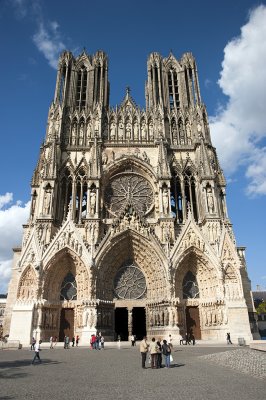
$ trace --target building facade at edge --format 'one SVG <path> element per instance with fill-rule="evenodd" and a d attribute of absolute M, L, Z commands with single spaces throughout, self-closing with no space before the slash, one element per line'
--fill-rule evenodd
<path fill-rule="evenodd" d="M 148 57 L 145 89 L 146 109 L 136 106 L 128 88 L 121 104 L 112 109 L 109 104 L 108 58 L 104 52 L 98 51 L 94 56 L 84 52 L 76 58 L 69 52 L 62 53 L 59 60 L 54 99 L 49 108 L 46 135 L 31 182 L 31 211 L 24 232 L 21 247 L 15 248 L 11 280 L 9 285 L 4 328 L 11 338 L 28 346 L 31 336 L 46 340 L 52 335 L 62 340 L 65 335 L 79 335 L 82 344 L 88 343 L 91 334 L 100 331 L 107 340 L 115 340 L 119 334 L 122 340 L 134 333 L 139 339 L 144 335 L 160 337 L 170 334 L 175 338 L 186 333 L 193 334 L 196 339 L 224 340 L 229 331 L 233 340 L 242 336 L 248 343 L 257 333 L 250 284 L 247 273 L 244 248 L 237 247 L 226 204 L 226 182 L 212 143 L 206 108 L 201 100 L 196 62 L 191 53 L 185 53 L 178 61 L 172 53 L 166 58 L 155 52 Z"/>

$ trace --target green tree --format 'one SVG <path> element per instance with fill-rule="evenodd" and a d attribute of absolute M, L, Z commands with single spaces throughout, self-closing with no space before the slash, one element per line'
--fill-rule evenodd
<path fill-rule="evenodd" d="M 264 301 L 260 303 L 256 310 L 257 314 L 259 314 L 266 313 L 266 301 Z"/>

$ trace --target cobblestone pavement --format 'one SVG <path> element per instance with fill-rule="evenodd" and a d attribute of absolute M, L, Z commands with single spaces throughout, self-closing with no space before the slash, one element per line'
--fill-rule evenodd
<path fill-rule="evenodd" d="M 175 346 L 173 353 L 174 361 L 170 369 L 151 370 L 148 363 L 145 371 L 141 367 L 141 359 L 138 347 L 110 348 L 100 351 L 77 348 L 66 350 L 58 348 L 52 350 L 46 349 L 41 351 L 42 364 L 30 365 L 34 353 L 28 350 L 8 350 L 0 351 L 0 400 L 7 400 L 16 399 L 61 400 L 65 399 L 84 400 L 160 400 L 165 398 L 173 400 L 185 399 L 196 400 L 264 400 L 266 387 L 265 380 L 256 378 L 251 373 L 247 375 L 240 372 L 235 369 L 225 368 L 223 363 L 217 362 L 213 363 L 213 359 L 220 359 L 241 357 L 253 365 L 253 353 L 236 347 L 222 348 L 191 346 Z"/>
<path fill-rule="evenodd" d="M 266 353 L 253 350 L 247 348 L 243 348 L 232 351 L 227 351 L 219 353 L 201 356 L 202 359 L 227 367 L 231 368 L 247 375 L 256 377 L 262 379 L 266 379 Z M 265 395 L 266 398 L 266 392 Z"/>

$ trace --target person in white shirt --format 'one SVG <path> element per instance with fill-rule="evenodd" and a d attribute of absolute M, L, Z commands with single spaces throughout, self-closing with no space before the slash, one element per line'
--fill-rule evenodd
<path fill-rule="evenodd" d="M 33 359 L 32 364 L 34 364 L 36 359 L 40 360 L 39 361 L 40 364 L 42 362 L 40 358 L 39 353 L 41 349 L 40 350 L 40 346 L 42 342 L 42 340 L 39 340 L 39 344 L 38 342 L 36 342 L 34 347 L 35 355 Z"/>

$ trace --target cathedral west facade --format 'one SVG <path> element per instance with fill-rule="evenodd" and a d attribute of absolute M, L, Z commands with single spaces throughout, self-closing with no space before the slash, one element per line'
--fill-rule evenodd
<path fill-rule="evenodd" d="M 109 106 L 108 60 L 105 52 L 99 51 L 93 57 L 84 52 L 76 58 L 68 51 L 60 55 L 54 99 L 49 109 L 46 135 L 31 182 L 31 207 L 29 219 L 24 228 L 22 246 L 14 249 L 14 259 L 5 315 L 5 331 L 10 334 L 10 339 L 18 340 L 27 345 L 32 336 L 46 340 L 52 335 L 62 340 L 65 335 L 79 335 L 82 343 L 87 343 L 92 333 L 100 330 L 107 340 L 113 340 L 119 335 L 125 340 L 132 334 L 162 337 L 171 333 L 174 338 L 187 332 L 193 333 L 196 339 L 225 340 L 226 332 L 231 332 L 231 338 L 242 337 L 249 341 L 255 328 L 250 286 L 246 268 L 244 248 L 237 248 L 226 204 L 226 183 L 211 139 L 206 109 L 201 100 L 196 63 L 191 53 L 185 53 L 179 61 L 171 54 L 165 59 L 155 52 L 149 56 L 147 65 L 148 75 L 145 87 L 146 109 L 142 110 L 135 103 L 128 88 L 123 102 L 114 109 Z"/>

